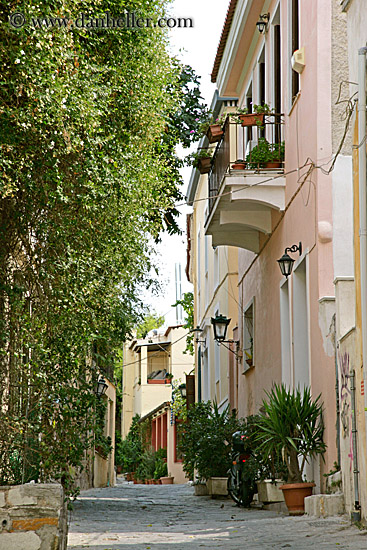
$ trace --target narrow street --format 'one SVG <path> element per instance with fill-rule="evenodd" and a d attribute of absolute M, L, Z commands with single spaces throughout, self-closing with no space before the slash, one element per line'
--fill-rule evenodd
<path fill-rule="evenodd" d="M 367 546 L 367 531 L 358 529 L 350 524 L 346 517 L 340 518 L 319 519 L 306 517 L 290 517 L 263 510 L 249 510 L 236 507 L 231 500 L 213 500 L 208 497 L 194 497 L 193 488 L 185 485 L 135 485 L 124 482 L 113 488 L 94 489 L 83 492 L 74 504 L 69 531 L 69 541 L 68 550 L 79 550 L 86 548 L 93 550 L 189 550 L 205 548 L 209 549 L 250 550 L 291 548 L 299 550 L 312 549 L 316 550 L 337 548 L 342 549 L 365 550 Z"/>

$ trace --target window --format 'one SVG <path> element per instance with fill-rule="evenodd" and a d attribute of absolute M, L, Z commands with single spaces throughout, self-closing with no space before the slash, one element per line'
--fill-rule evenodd
<path fill-rule="evenodd" d="M 273 28 L 272 26 L 273 34 L 273 104 L 276 114 L 281 114 L 282 110 L 281 85 L 281 42 L 280 19 L 280 9 L 279 6 L 273 20 Z M 276 124 L 275 129 L 275 142 L 278 143 L 281 141 L 280 128 L 280 124 Z M 276 117 L 276 123 L 280 123 L 280 118 Z"/>
<path fill-rule="evenodd" d="M 290 312 L 289 289 L 289 282 L 287 279 L 280 289 L 280 318 L 281 340 L 282 375 L 282 382 L 288 387 L 292 387 L 293 383 L 292 381 L 291 352 L 291 335 Z"/>
<path fill-rule="evenodd" d="M 220 277 L 219 266 L 219 250 L 217 246 L 214 250 L 214 288 L 218 288 L 217 287 L 219 284 Z"/>
<path fill-rule="evenodd" d="M 294 52 L 299 49 L 299 0 L 291 0 L 291 56 Z M 299 74 L 295 71 L 291 70 L 292 76 L 291 90 L 292 94 L 292 104 L 299 91 Z"/>
<path fill-rule="evenodd" d="M 243 320 L 243 346 L 244 368 L 245 371 L 254 366 L 254 301 L 252 300 L 245 310 Z"/>
<path fill-rule="evenodd" d="M 307 282 L 306 269 L 306 263 L 305 259 L 294 269 L 292 277 L 293 289 L 293 349 L 294 371 L 294 387 L 301 387 L 308 386 L 310 382 L 309 369 L 309 335 L 308 312 Z"/>
<path fill-rule="evenodd" d="M 209 248 L 209 236 L 205 235 L 204 240 L 204 262 L 205 284 L 205 307 L 208 305 L 209 301 Z"/>
<path fill-rule="evenodd" d="M 258 104 L 263 106 L 266 102 L 266 81 L 265 52 L 265 48 L 264 48 L 259 58 L 258 65 Z M 264 138 L 265 136 L 265 132 L 264 128 L 260 127 L 259 130 L 259 137 Z"/>

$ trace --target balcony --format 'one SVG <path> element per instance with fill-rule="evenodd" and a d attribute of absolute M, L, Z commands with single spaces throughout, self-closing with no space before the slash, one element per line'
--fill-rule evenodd
<path fill-rule="evenodd" d="M 283 123 L 282 115 L 272 114 L 265 116 L 263 124 L 256 126 L 244 127 L 227 119 L 222 140 L 218 144 L 215 151 L 211 170 L 208 176 L 208 211 L 205 226 L 206 235 L 212 235 L 212 246 L 229 245 L 247 249 L 255 253 L 259 252 L 261 234 L 270 234 L 272 230 L 272 215 L 274 211 L 283 211 L 285 204 L 285 193 Z M 265 162 L 272 159 L 273 163 Z"/>

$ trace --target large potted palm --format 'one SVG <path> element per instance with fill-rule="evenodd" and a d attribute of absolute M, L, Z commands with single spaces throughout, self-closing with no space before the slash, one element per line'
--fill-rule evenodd
<path fill-rule="evenodd" d="M 307 483 L 303 481 L 303 474 L 306 462 L 310 459 L 323 454 L 327 448 L 323 440 L 323 432 L 324 428 L 322 416 L 323 408 L 319 395 L 314 401 L 309 388 L 289 390 L 283 385 L 275 385 L 271 391 L 267 393 L 268 400 L 263 400 L 263 411 L 259 416 L 257 422 L 258 431 L 257 438 L 260 444 L 260 448 L 266 457 L 273 456 L 277 454 L 282 456 L 287 468 L 287 482 L 281 486 L 290 515 L 296 515 L 304 513 L 304 498 L 312 494 L 314 483 Z"/>

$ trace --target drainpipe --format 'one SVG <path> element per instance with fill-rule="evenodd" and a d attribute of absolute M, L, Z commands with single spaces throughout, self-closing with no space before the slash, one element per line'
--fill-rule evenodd
<path fill-rule="evenodd" d="M 351 515 L 352 522 L 360 521 L 361 517 L 359 498 L 359 480 L 358 476 L 359 472 L 358 467 L 357 440 L 356 433 L 357 435 L 356 422 L 355 395 L 355 371 L 353 370 L 350 376 L 351 384 L 351 399 L 352 409 L 351 413 L 352 419 L 352 435 L 353 457 L 353 465 L 354 487 L 354 501 L 355 499 L 354 508 L 355 508 Z"/>
<path fill-rule="evenodd" d="M 201 346 L 198 346 L 198 402 L 200 403 L 202 400 L 202 385 L 201 358 Z"/>
<path fill-rule="evenodd" d="M 359 164 L 359 207 L 360 227 L 359 231 L 360 241 L 360 266 L 361 288 L 361 302 L 362 324 L 361 330 L 362 334 L 362 357 L 364 386 L 367 390 L 367 203 L 366 180 L 366 147 L 365 143 L 366 129 L 366 60 L 367 48 L 363 47 L 358 50 L 358 142 L 359 146 L 358 150 Z M 364 395 L 365 427 L 367 438 L 367 393 L 365 390 Z"/>
<path fill-rule="evenodd" d="M 338 362 L 338 357 L 337 359 L 338 347 L 336 329 L 336 314 L 334 314 L 332 321 L 333 325 L 334 347 L 335 376 L 336 384 L 335 382 L 336 404 L 336 417 L 337 417 L 336 421 L 337 443 L 337 457 L 339 468 L 341 465 L 341 461 L 340 438 L 340 410 L 339 389 L 339 385 Z"/>

